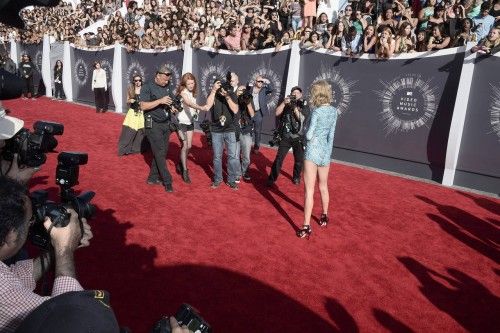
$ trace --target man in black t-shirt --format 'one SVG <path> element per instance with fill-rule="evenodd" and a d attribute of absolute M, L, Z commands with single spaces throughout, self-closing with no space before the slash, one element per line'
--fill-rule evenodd
<path fill-rule="evenodd" d="M 222 173 L 222 156 L 225 142 L 228 158 L 228 175 L 227 184 L 233 189 L 238 190 L 236 182 L 240 172 L 240 162 L 237 154 L 236 127 L 235 116 L 238 112 L 238 106 L 236 98 L 233 92 L 228 92 L 221 86 L 221 82 L 217 80 L 207 100 L 207 105 L 211 107 L 210 111 L 212 121 L 210 126 L 212 138 L 214 173 L 213 181 L 211 187 L 216 189 L 223 180 Z"/>
<path fill-rule="evenodd" d="M 140 105 L 145 114 L 145 132 L 151 146 L 154 157 L 151 163 L 150 172 L 146 183 L 151 185 L 163 183 L 167 192 L 173 192 L 172 182 L 172 178 L 166 166 L 166 156 L 168 151 L 171 120 L 171 114 L 176 111 L 171 107 L 174 96 L 174 89 L 170 84 L 171 73 L 167 66 L 163 65 L 158 68 L 155 76 L 154 81 L 145 83 L 141 90 L 140 98 L 141 102 Z"/>

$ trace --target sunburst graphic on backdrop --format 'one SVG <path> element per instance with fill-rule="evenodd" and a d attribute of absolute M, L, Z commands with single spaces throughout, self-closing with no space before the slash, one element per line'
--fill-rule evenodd
<path fill-rule="evenodd" d="M 229 70 L 229 67 L 223 63 L 216 64 L 210 63 L 206 66 L 201 69 L 201 78 L 200 82 L 202 95 L 206 98 L 210 93 L 215 78 L 224 78 Z"/>
<path fill-rule="evenodd" d="M 140 63 L 136 61 L 132 61 L 134 62 L 131 62 L 127 69 L 126 76 L 127 82 L 131 83 L 134 76 L 140 75 L 143 80 L 145 80 L 145 67 L 140 64 Z"/>
<path fill-rule="evenodd" d="M 382 105 L 381 118 L 385 125 L 385 130 L 387 135 L 399 132 L 409 132 L 424 126 L 428 126 L 435 116 L 439 99 L 437 95 L 438 88 L 431 83 L 433 78 L 425 80 L 418 74 L 406 74 L 395 78 L 389 82 L 380 81 L 384 88 L 380 91 L 375 91 Z"/>
<path fill-rule="evenodd" d="M 282 77 L 269 67 L 262 63 L 259 67 L 250 74 L 249 81 L 249 85 L 254 85 L 257 77 L 260 76 L 270 81 L 270 87 L 273 91 L 268 97 L 267 101 L 267 105 L 269 110 L 276 108 L 281 94 L 282 86 Z"/>
<path fill-rule="evenodd" d="M 80 86 L 84 86 L 86 83 L 89 77 L 89 70 L 84 60 L 80 58 L 78 58 L 75 63 L 74 68 L 74 72 L 73 70 L 75 82 Z"/>
<path fill-rule="evenodd" d="M 111 86 L 113 67 L 111 63 L 111 62 L 106 59 L 100 60 L 101 68 L 105 70 L 107 78 L 107 84 L 109 88 Z"/>
<path fill-rule="evenodd" d="M 42 63 L 43 55 L 42 51 L 38 50 L 35 55 L 34 63 L 37 70 L 40 72 L 42 71 Z"/>
<path fill-rule="evenodd" d="M 491 84 L 490 84 L 493 93 L 492 93 L 490 109 L 490 123 L 492 127 L 493 132 L 498 136 L 500 142 L 500 86 L 495 86 Z"/>
<path fill-rule="evenodd" d="M 354 89 L 358 81 L 345 78 L 336 70 L 324 64 L 322 64 L 320 68 L 319 73 L 314 79 L 314 81 L 325 80 L 331 85 L 333 93 L 333 104 L 337 109 L 339 116 L 346 113 L 348 110 L 352 100 L 355 95 L 361 92 Z"/>

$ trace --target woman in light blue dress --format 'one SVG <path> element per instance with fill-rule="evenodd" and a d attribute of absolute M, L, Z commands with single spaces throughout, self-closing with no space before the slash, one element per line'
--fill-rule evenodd
<path fill-rule="evenodd" d="M 332 90 L 330 85 L 327 81 L 322 80 L 314 82 L 310 90 L 311 92 L 310 103 L 312 110 L 311 120 L 306 135 L 306 143 L 304 167 L 304 180 L 305 188 L 304 211 L 304 224 L 302 228 L 297 231 L 297 236 L 301 238 L 308 237 L 312 232 L 310 224 L 311 217 L 314 200 L 314 193 L 316 178 L 319 178 L 319 186 L 323 211 L 318 223 L 322 227 L 326 227 L 328 223 L 328 208 L 329 204 L 328 179 L 335 129 L 337 118 L 337 109 L 331 106 L 332 100 Z"/>

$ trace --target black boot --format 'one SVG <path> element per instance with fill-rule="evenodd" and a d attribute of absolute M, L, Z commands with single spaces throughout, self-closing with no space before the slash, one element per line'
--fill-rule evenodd
<path fill-rule="evenodd" d="M 179 162 L 176 166 L 176 172 L 180 175 L 184 174 L 183 173 L 183 168 L 182 163 Z"/>
<path fill-rule="evenodd" d="M 182 177 L 184 182 L 188 184 L 192 183 L 191 182 L 188 171 L 188 169 L 186 169 L 182 171 Z"/>

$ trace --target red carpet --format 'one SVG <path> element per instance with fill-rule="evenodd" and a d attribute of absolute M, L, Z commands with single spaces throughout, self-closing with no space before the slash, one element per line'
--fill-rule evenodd
<path fill-rule="evenodd" d="M 5 102 L 14 115 L 25 119 L 29 126 L 36 120 L 42 119 L 65 123 L 65 133 L 59 140 L 58 151 L 85 151 L 89 153 L 89 163 L 80 170 L 80 190 L 89 189 L 96 191 L 97 217 L 91 222 L 95 236 L 90 247 L 78 252 L 78 271 L 83 287 L 110 290 L 112 303 L 121 325 L 130 327 L 134 332 L 146 332 L 161 315 L 175 312 L 180 303 L 187 302 L 197 307 L 216 332 L 412 332 L 498 332 L 500 325 L 500 201 L 438 186 L 336 164 L 331 169 L 330 183 L 331 203 L 331 223 L 325 231 L 314 224 L 310 241 L 296 238 L 294 229 L 302 224 L 303 188 L 291 185 L 292 156 L 287 157 L 277 189 L 269 190 L 263 185 L 276 151 L 267 148 L 254 158 L 251 168 L 252 183 L 242 183 L 237 193 L 224 185 L 215 191 L 209 188 L 211 172 L 211 151 L 201 146 L 200 136 L 196 136 L 190 162 L 192 185 L 186 185 L 174 174 L 174 194 L 166 194 L 162 187 L 145 185 L 149 157 L 137 156 L 117 157 L 117 142 L 123 117 L 115 114 L 97 114 L 89 107 L 41 99 Z M 54 179 L 56 155 L 52 153 L 34 181 L 36 188 L 50 188 L 55 191 Z M 176 137 L 172 136 L 168 165 L 172 173 L 179 149 Z M 318 196 L 314 212 L 319 215 L 320 205 Z"/>

